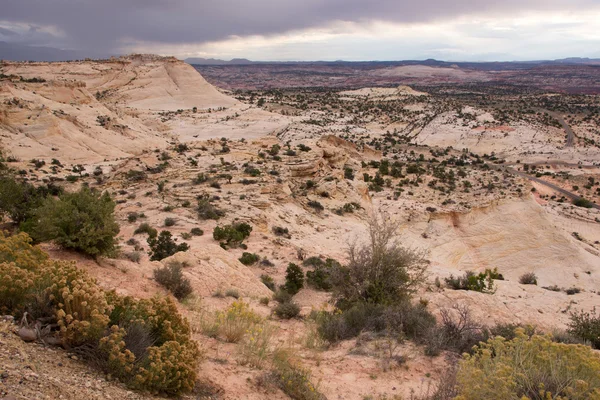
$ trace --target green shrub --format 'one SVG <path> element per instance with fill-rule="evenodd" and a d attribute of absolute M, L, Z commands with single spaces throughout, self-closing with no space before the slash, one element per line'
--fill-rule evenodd
<path fill-rule="evenodd" d="M 164 224 L 166 227 L 170 227 L 175 225 L 176 224 L 176 220 L 174 218 L 168 217 L 164 220 Z"/>
<path fill-rule="evenodd" d="M 245 251 L 239 259 L 239 261 L 243 264 L 248 266 L 251 265 L 255 264 L 260 260 L 260 256 L 256 254 L 246 252 Z"/>
<path fill-rule="evenodd" d="M 197 208 L 198 218 L 202 220 L 217 220 L 224 216 L 226 213 L 219 209 L 210 202 L 208 196 L 201 196 L 198 200 L 198 204 Z"/>
<path fill-rule="evenodd" d="M 344 178 L 350 180 L 354 180 L 355 177 L 353 169 L 349 167 L 346 167 L 344 170 Z"/>
<path fill-rule="evenodd" d="M 581 289 L 576 287 L 571 287 L 573 288 L 566 289 L 565 292 L 567 295 L 571 295 L 578 294 L 581 292 Z"/>
<path fill-rule="evenodd" d="M 19 181 L 8 175 L 4 176 L 0 176 L 0 216 L 7 215 L 15 224 L 19 224 L 32 217 L 33 211 L 40 206 L 46 197 L 50 194 L 48 189 L 43 187 L 36 187 L 26 182 Z"/>
<path fill-rule="evenodd" d="M 331 285 L 333 294 L 332 298 L 340 309 L 348 308 L 357 303 L 389 304 L 388 305 L 404 303 L 409 299 L 417 288 L 424 280 L 426 266 L 425 253 L 401 246 L 395 239 L 397 225 L 390 223 L 388 219 L 374 217 L 369 222 L 369 241 L 363 244 L 350 246 L 348 253 L 349 262 L 347 266 L 342 266 L 336 263 L 331 265 Z"/>
<path fill-rule="evenodd" d="M 289 301 L 290 302 L 278 303 L 273 311 L 276 316 L 282 319 L 289 319 L 294 318 L 299 315 L 300 311 L 300 307 L 296 303 Z"/>
<path fill-rule="evenodd" d="M 154 270 L 154 279 L 168 290 L 180 301 L 191 294 L 193 290 L 189 279 L 184 277 L 183 272 L 183 265 L 178 262 L 172 261 L 163 266 Z"/>
<path fill-rule="evenodd" d="M 310 207 L 317 211 L 318 212 L 320 212 L 324 210 L 324 207 L 320 202 L 312 200 L 307 203 L 309 207 Z"/>
<path fill-rule="evenodd" d="M 317 267 L 324 265 L 324 261 L 320 258 L 316 256 L 312 256 L 304 260 L 303 263 L 304 266 Z"/>
<path fill-rule="evenodd" d="M 114 254 L 117 244 L 116 236 L 119 232 L 119 227 L 114 218 L 114 211 L 115 205 L 107 191 L 103 194 L 83 186 L 78 192 L 61 194 L 58 200 L 48 196 L 33 213 L 32 217 L 22 224 L 22 228 L 31 235 L 34 240 L 38 242 L 52 240 L 63 247 L 69 249 L 73 249 L 93 256 Z"/>
<path fill-rule="evenodd" d="M 600 399 L 600 358 L 587 346 L 554 343 L 548 337 L 536 335 L 529 337 L 520 331 L 513 340 L 508 341 L 498 336 L 480 345 L 473 355 L 466 355 L 460 364 L 457 377 L 459 395 L 455 400 L 468 400 L 491 399 L 503 400 L 522 399 Z"/>
<path fill-rule="evenodd" d="M 281 288 L 275 292 L 273 296 L 273 300 L 277 301 L 279 303 L 284 303 L 291 302 L 291 301 L 293 297 L 290 293 L 285 290 L 285 288 Z"/>
<path fill-rule="evenodd" d="M 196 227 L 191 229 L 190 233 L 195 236 L 201 236 L 205 233 L 204 232 L 201 228 Z"/>
<path fill-rule="evenodd" d="M 478 274 L 472 271 L 467 271 L 463 276 L 455 277 L 452 275 L 445 279 L 446 284 L 453 290 L 468 290 L 486 293 L 494 293 L 494 285 L 493 281 L 498 275 L 496 271 L 487 269 L 483 272 Z"/>
<path fill-rule="evenodd" d="M 149 237 L 147 241 L 150 248 L 150 252 L 149 253 L 151 261 L 159 261 L 165 258 L 169 257 L 178 252 L 185 251 L 189 250 L 189 245 L 186 243 L 177 244 L 172 238 L 171 232 L 167 231 L 161 231 L 158 237 Z"/>
<path fill-rule="evenodd" d="M 277 236 L 282 236 L 287 238 L 291 238 L 288 228 L 285 228 L 276 226 L 272 228 L 272 232 Z"/>
<path fill-rule="evenodd" d="M 588 208 L 592 208 L 594 204 L 594 203 L 589 200 L 583 198 L 579 198 L 575 200 L 574 199 L 573 204 L 578 207 Z"/>
<path fill-rule="evenodd" d="M 268 288 L 272 291 L 275 291 L 275 284 L 274 280 L 271 276 L 264 274 L 263 273 L 260 277 L 262 283 Z"/>
<path fill-rule="evenodd" d="M 193 184 L 198 185 L 204 183 L 208 181 L 209 177 L 207 176 L 203 173 L 200 173 L 192 180 Z"/>
<path fill-rule="evenodd" d="M 149 239 L 150 238 L 155 237 L 159 234 L 158 233 L 156 229 L 151 227 L 152 226 L 148 223 L 144 222 L 134 231 L 134 234 L 140 234 L 144 233 L 148 234 Z"/>
<path fill-rule="evenodd" d="M 600 313 L 597 313 L 595 308 L 590 312 L 585 312 L 583 311 L 571 313 L 567 332 L 579 339 L 589 342 L 595 349 L 600 349 Z"/>
<path fill-rule="evenodd" d="M 132 213 L 128 213 L 127 220 L 128 218 L 128 222 L 132 223 L 136 222 L 139 216 L 137 212 L 130 212 Z"/>
<path fill-rule="evenodd" d="M 317 321 L 317 331 L 320 337 L 330 343 L 335 343 L 342 340 L 346 340 L 357 336 L 363 331 L 383 332 L 396 336 L 401 335 L 415 340 L 422 341 L 435 325 L 436 321 L 434 316 L 427 310 L 426 305 L 419 303 L 415 305 L 409 302 L 391 306 L 363 303 L 359 303 L 341 312 L 316 312 L 311 316 Z"/>
<path fill-rule="evenodd" d="M 306 281 L 308 285 L 318 290 L 328 291 L 332 289 L 333 286 L 331 280 L 331 272 L 333 269 L 337 269 L 341 268 L 341 264 L 339 264 L 335 259 L 328 258 L 324 263 L 319 259 L 321 263 L 316 265 L 313 271 L 307 271 L 306 276 Z"/>
<path fill-rule="evenodd" d="M 146 179 L 146 175 L 143 171 L 133 170 L 129 170 L 126 174 L 126 179 L 132 182 L 137 182 L 142 181 Z"/>
<path fill-rule="evenodd" d="M 268 305 L 270 301 L 269 297 L 262 297 L 259 299 L 259 303 L 262 305 L 268 306 Z"/>
<path fill-rule="evenodd" d="M 284 285 L 285 289 L 289 294 L 294 295 L 298 293 L 302 289 L 304 285 L 304 273 L 300 267 L 290 262 L 286 270 L 286 274 L 285 278 L 286 280 Z"/>
<path fill-rule="evenodd" d="M 241 245 L 244 240 L 250 235 L 252 228 L 249 224 L 245 223 L 236 223 L 231 225 L 226 225 L 222 227 L 218 226 L 214 228 L 213 233 L 213 238 L 218 241 L 227 246 L 233 247 L 237 247 Z"/>

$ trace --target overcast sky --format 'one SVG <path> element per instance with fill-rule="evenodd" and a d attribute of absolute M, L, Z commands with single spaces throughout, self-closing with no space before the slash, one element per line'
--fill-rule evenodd
<path fill-rule="evenodd" d="M 524 60 L 572 57 L 600 57 L 600 0 L 270 0 L 0 0 L 0 41 L 87 51 L 94 54 L 118 54 L 134 52 L 147 52 L 180 57 L 248 58 L 254 60 L 392 60 L 434 58 L 444 60 Z"/>

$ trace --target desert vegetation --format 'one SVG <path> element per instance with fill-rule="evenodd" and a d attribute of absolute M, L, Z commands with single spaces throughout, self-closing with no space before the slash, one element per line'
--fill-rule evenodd
<path fill-rule="evenodd" d="M 597 288 L 599 239 L 598 99 L 592 95 L 536 90 L 522 83 L 433 83 L 427 78 L 408 88 L 390 84 L 394 78 L 371 75 L 372 82 L 387 82 L 385 87 L 314 87 L 235 90 L 224 94 L 200 80 L 188 81 L 189 68 L 178 61 L 140 58 L 60 64 L 64 71 L 85 68 L 86 74 L 61 72 L 51 64 L 1 64 L 0 69 L 31 69 L 47 82 L 28 82 L 15 78 L 0 78 L 12 90 L 0 92 L 0 129 L 4 132 L 0 162 L 0 211 L 3 234 L 0 261 L 0 335 L 5 351 L 0 354 L 0 389 L 38 390 L 38 383 L 80 370 L 92 386 L 79 385 L 81 397 L 91 397 L 96 385 L 134 389 L 130 397 L 234 398 L 363 399 L 595 398 L 598 384 L 585 371 L 596 372 L 598 340 Z M 154 73 L 177 86 L 181 81 L 215 101 L 208 105 L 179 85 L 176 97 L 155 99 Z M 66 367 L 16 373 L 15 365 L 30 352 L 58 358 L 35 365 L 55 365 L 58 359 Z M 69 350 L 15 344 L 12 332 Z M 39 141 L 27 147 L 40 125 L 64 142 Z M 130 100 L 138 96 L 157 110 L 150 111 Z M 336 80 L 313 75 L 315 85 Z M 245 84 L 255 85 L 254 77 L 246 75 Z M 46 398 L 57 394 L 40 387 Z M 174 110 L 163 110 L 164 104 L 177 104 Z M 81 360 L 93 369 L 83 372 Z"/>

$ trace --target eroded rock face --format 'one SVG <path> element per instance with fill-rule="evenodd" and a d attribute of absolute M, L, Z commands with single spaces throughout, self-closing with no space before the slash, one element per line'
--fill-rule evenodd
<path fill-rule="evenodd" d="M 217 245 L 210 244 L 200 248 L 195 248 L 187 252 L 180 252 L 155 264 L 159 267 L 173 261 L 184 263 L 184 272 L 190 279 L 195 291 L 202 296 L 210 296 L 219 290 L 236 289 L 243 296 L 256 297 L 267 296 L 272 294 L 248 268 L 242 264 L 232 255 Z"/>

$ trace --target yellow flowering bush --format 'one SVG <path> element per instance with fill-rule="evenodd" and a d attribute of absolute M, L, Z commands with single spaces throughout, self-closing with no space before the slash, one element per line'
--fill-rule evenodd
<path fill-rule="evenodd" d="M 262 368 L 271 352 L 271 340 L 275 329 L 270 324 L 264 323 L 259 323 L 251 326 L 247 331 L 241 343 L 240 347 L 241 363 L 249 365 L 256 368 Z"/>
<path fill-rule="evenodd" d="M 273 376 L 281 390 L 288 395 L 291 399 L 298 400 L 322 400 L 326 397 L 318 391 L 318 387 L 312 383 L 310 370 L 301 366 L 289 351 L 282 349 L 276 352 L 273 358 Z"/>
<path fill-rule="evenodd" d="M 62 337 L 69 345 L 74 346 L 96 341 L 103 335 L 109 320 L 108 315 L 109 307 L 103 290 L 97 286 L 96 280 L 90 277 L 83 271 L 78 269 L 74 263 L 52 261 L 45 267 L 43 280 L 49 284 L 46 290 L 49 299 L 56 308 L 56 317 Z"/>
<path fill-rule="evenodd" d="M 194 386 L 196 378 L 196 365 L 199 352 L 195 342 L 189 341 L 182 343 L 175 341 L 168 341 L 159 346 L 153 346 L 149 348 L 149 355 L 147 359 L 138 370 L 133 383 L 134 387 L 155 392 L 161 392 L 173 395 L 191 391 Z"/>
<path fill-rule="evenodd" d="M 587 346 L 556 343 L 546 336 L 535 335 L 528 337 L 521 328 L 513 340 L 508 341 L 501 337 L 491 339 L 481 345 L 472 356 L 466 355 L 461 362 L 457 376 L 459 395 L 455 400 L 480 400 L 484 399 L 509 400 L 600 400 L 600 356 Z"/>
<path fill-rule="evenodd" d="M 57 333 L 69 347 L 92 359 L 108 373 L 134 388 L 159 393 L 174 395 L 189 391 L 193 388 L 196 378 L 196 366 L 200 353 L 196 343 L 190 338 L 190 328 L 187 320 L 180 315 L 174 302 L 169 298 L 136 299 L 117 295 L 114 291 L 106 292 L 99 287 L 94 279 L 76 267 L 75 263 L 50 260 L 44 252 L 31 244 L 31 239 L 25 234 L 7 236 L 0 232 L 0 312 L 19 316 L 27 312 L 34 318 L 53 318 L 59 329 Z M 241 307 L 238 311 L 245 315 Z"/>
<path fill-rule="evenodd" d="M 228 342 L 235 343 L 239 342 L 253 325 L 261 322 L 262 318 L 251 310 L 248 304 L 240 300 L 236 300 L 224 311 L 218 311 L 216 314 L 216 324 L 218 328 L 219 335 Z"/>

